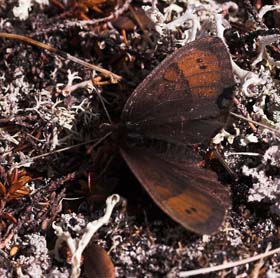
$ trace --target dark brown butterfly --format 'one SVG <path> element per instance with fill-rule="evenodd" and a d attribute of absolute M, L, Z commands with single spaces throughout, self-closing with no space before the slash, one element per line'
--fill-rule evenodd
<path fill-rule="evenodd" d="M 192 150 L 195 144 L 208 143 L 215 133 L 224 126 L 228 111 L 228 106 L 223 106 L 226 99 L 231 99 L 234 82 L 229 54 L 222 41 L 216 37 L 207 37 L 192 42 L 178 50 L 168 57 L 137 87 L 128 100 L 123 110 L 121 118 L 124 124 L 125 135 L 121 143 L 121 153 L 127 163 L 134 174 L 160 208 L 176 221 L 186 228 L 200 234 L 210 234 L 217 231 L 223 220 L 230 203 L 229 191 L 219 182 L 215 173 L 209 170 L 199 167 L 198 162 L 202 159 Z"/>
<path fill-rule="evenodd" d="M 226 48 L 221 40 L 216 37 L 207 37 L 195 41 L 178 50 L 168 57 L 137 87 L 128 100 L 123 110 L 121 129 L 116 134 L 122 134 L 120 142 L 120 151 L 132 171 L 156 203 L 172 218 L 186 228 L 200 234 L 210 234 L 218 230 L 223 220 L 230 201 L 228 190 L 218 182 L 216 174 L 197 165 L 201 158 L 193 150 L 193 146 L 197 144 L 208 144 L 211 138 L 218 130 L 222 128 L 228 115 L 228 106 L 224 106 L 224 100 L 231 99 L 234 82 L 230 59 Z M 15 34 L 0 33 L 0 37 L 20 40 L 46 49 L 70 60 L 92 69 L 96 69 L 118 80 L 119 76 L 113 74 L 30 38 Z"/>

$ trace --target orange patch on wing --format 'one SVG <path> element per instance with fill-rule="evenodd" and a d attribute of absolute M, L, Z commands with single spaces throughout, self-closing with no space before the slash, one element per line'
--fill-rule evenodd
<path fill-rule="evenodd" d="M 175 82 L 178 78 L 178 69 L 173 65 L 172 65 L 168 68 L 167 68 L 166 72 L 165 72 L 163 77 L 165 77 L 163 78 L 169 81 L 173 81 Z"/>
<path fill-rule="evenodd" d="M 221 72 L 219 67 L 219 63 L 217 57 L 211 53 L 199 50 L 195 50 L 184 56 L 180 58 L 177 64 L 179 69 L 183 74 L 188 81 L 191 92 L 200 96 L 212 96 L 217 93 L 217 89 L 218 89 L 221 82 Z M 206 83 L 208 87 L 204 87 Z"/>
<path fill-rule="evenodd" d="M 176 213 L 183 216 L 182 218 L 187 217 L 188 217 L 188 221 L 190 225 L 195 225 L 198 223 L 202 223 L 207 222 L 207 221 L 211 216 L 212 212 L 212 208 L 213 207 L 209 206 L 209 203 L 203 195 L 197 192 L 196 193 L 192 192 L 186 192 L 181 194 L 174 197 L 169 198 L 167 201 L 163 201 L 166 206 L 171 208 L 176 211 Z"/>
<path fill-rule="evenodd" d="M 200 96 L 207 97 L 212 96 L 216 94 L 217 94 L 217 87 L 213 86 L 214 87 L 202 87 L 192 88 L 191 90 L 193 94 Z"/>
<path fill-rule="evenodd" d="M 191 83 L 192 87 L 205 86 L 205 85 L 209 86 L 213 85 L 212 86 L 218 85 L 220 82 L 220 73 L 215 71 L 210 70 L 203 72 L 199 77 L 194 75 L 189 77 L 188 78 L 189 83 L 191 79 Z"/>
<path fill-rule="evenodd" d="M 174 195 L 173 194 L 170 190 L 170 186 L 164 185 L 166 184 L 161 184 L 163 185 L 158 185 L 154 186 L 155 190 L 159 196 L 160 195 L 163 199 L 167 199 L 171 197 L 170 196 Z"/>

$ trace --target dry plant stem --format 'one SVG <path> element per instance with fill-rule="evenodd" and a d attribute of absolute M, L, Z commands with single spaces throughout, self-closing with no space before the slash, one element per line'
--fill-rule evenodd
<path fill-rule="evenodd" d="M 5 239 L 0 241 L 0 250 L 5 248 L 10 241 L 13 237 L 15 233 L 13 230 L 6 236 L 6 237 Z"/>
<path fill-rule="evenodd" d="M 250 278 L 256 278 L 260 277 L 260 271 L 264 264 L 264 262 L 263 258 L 259 260 L 260 261 L 256 263 L 251 273 L 250 274 Z"/>
<path fill-rule="evenodd" d="M 57 0 L 51 0 L 49 1 L 58 7 L 63 10 L 65 8 L 64 5 Z"/>
<path fill-rule="evenodd" d="M 65 59 L 67 59 L 71 61 L 86 67 L 92 70 L 94 70 L 103 74 L 106 76 L 111 78 L 112 83 L 116 83 L 122 79 L 122 77 L 113 73 L 110 71 L 89 63 L 57 49 L 49 45 L 40 42 L 26 36 L 16 34 L 8 33 L 1 33 L 0 31 L 0 37 L 3 38 L 13 39 L 25 42 L 32 45 L 48 50 L 50 52 L 54 53 L 59 56 Z"/>
<path fill-rule="evenodd" d="M 129 6 L 129 10 L 135 19 L 138 25 L 143 32 L 144 33 L 146 33 L 146 31 L 141 21 L 136 13 L 134 9 L 130 4 Z"/>
<path fill-rule="evenodd" d="M 234 103 L 237 107 L 244 117 L 247 117 L 248 113 L 247 112 L 242 106 L 238 99 L 235 97 L 234 96 L 233 101 Z M 253 131 L 255 133 L 257 132 L 257 128 L 255 126 L 252 122 L 250 122 L 248 123 L 250 127 Z"/>
<path fill-rule="evenodd" d="M 144 34 L 144 36 L 147 40 L 150 45 L 152 45 L 152 42 L 149 37 L 149 33 L 147 31 L 144 27 L 139 17 L 132 6 L 130 4 L 129 6 L 129 10 L 135 19 L 138 25 Z"/>
<path fill-rule="evenodd" d="M 121 7 L 116 7 L 115 12 L 104 18 L 87 20 L 80 20 L 82 21 L 77 20 L 73 21 L 74 20 L 68 20 L 63 24 L 57 24 L 48 28 L 47 28 L 42 31 L 36 31 L 30 34 L 33 38 L 33 36 L 38 36 L 45 35 L 49 33 L 52 33 L 63 30 L 66 32 L 70 28 L 76 27 L 84 29 L 85 28 L 90 28 L 95 25 L 97 25 L 104 22 L 105 23 L 112 20 L 117 18 L 125 12 L 132 1 L 133 0 L 125 0 Z"/>
<path fill-rule="evenodd" d="M 214 152 L 213 150 L 215 156 L 218 160 L 223 166 L 230 175 L 236 179 L 238 178 L 238 176 L 229 166 L 225 161 L 222 156 L 220 152 L 216 149 L 214 149 Z"/>
<path fill-rule="evenodd" d="M 103 81 L 97 82 L 92 79 L 88 79 L 90 80 L 83 81 L 79 83 L 69 86 L 67 86 L 63 89 L 61 91 L 64 95 L 68 95 L 73 94 L 71 93 L 77 90 L 77 89 L 86 88 L 86 87 L 94 85 L 95 86 L 103 86 L 111 84 L 107 81 Z M 1 123 L 1 118 L 0 121 Z"/>
<path fill-rule="evenodd" d="M 227 156 L 236 155 L 243 156 L 241 155 L 246 156 L 262 156 L 262 155 L 258 153 L 246 152 L 231 152 L 227 154 Z"/>
<path fill-rule="evenodd" d="M 245 121 L 250 122 L 254 124 L 262 127 L 268 129 L 273 132 L 279 136 L 280 136 L 280 130 L 274 128 L 264 124 L 258 122 L 242 116 L 237 114 L 233 112 L 230 112 L 230 114 L 236 117 Z"/>
<path fill-rule="evenodd" d="M 260 277 L 260 272 L 264 264 L 264 258 L 262 258 L 254 265 L 253 269 L 250 274 L 250 278 L 256 278 Z M 271 244 L 269 243 L 265 251 L 265 253 L 269 251 L 271 248 Z"/>
<path fill-rule="evenodd" d="M 211 272 L 221 271 L 226 269 L 235 267 L 259 260 L 260 260 L 266 257 L 271 256 L 275 254 L 280 252 L 280 247 L 277 248 L 272 250 L 255 256 L 238 261 L 234 262 L 227 263 L 216 266 L 204 268 L 188 271 L 183 271 L 179 273 L 179 277 L 188 277 L 197 275 L 202 274 L 210 273 Z"/>
<path fill-rule="evenodd" d="M 58 226 L 53 223 L 53 227 L 58 238 L 56 242 L 55 251 L 56 257 L 60 258 L 59 257 L 59 249 L 61 245 L 64 241 L 67 243 L 72 255 L 71 262 L 72 265 L 71 278 L 75 278 L 80 277 L 81 268 L 81 260 L 82 254 L 84 250 L 90 241 L 92 237 L 96 232 L 96 231 L 104 225 L 108 224 L 110 218 L 113 210 L 115 206 L 120 200 L 120 195 L 114 194 L 107 198 L 106 203 L 106 207 L 104 216 L 92 222 L 88 223 L 81 238 L 73 239 L 68 231 L 64 232 L 62 227 Z"/>
<path fill-rule="evenodd" d="M 40 159 L 44 157 L 50 156 L 51 155 L 69 150 L 75 148 L 88 144 L 92 143 L 96 141 L 96 139 L 92 139 L 94 140 L 89 140 L 89 141 L 74 145 L 63 148 L 49 152 L 47 153 L 32 157 L 30 159 L 23 161 L 19 164 L 18 163 L 17 168 L 21 167 L 24 164 L 33 162 L 35 160 Z M 95 143 L 92 147 L 93 148 L 94 148 L 112 134 L 112 132 L 109 132 L 106 134 Z"/>

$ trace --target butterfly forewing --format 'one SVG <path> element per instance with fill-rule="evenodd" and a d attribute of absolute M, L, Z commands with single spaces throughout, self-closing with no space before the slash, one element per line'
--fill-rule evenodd
<path fill-rule="evenodd" d="M 137 87 L 128 100 L 123 110 L 122 119 L 124 122 L 129 123 L 128 127 L 133 130 L 150 137 L 181 143 L 201 143 L 205 138 L 209 139 L 219 129 L 224 125 L 224 118 L 218 103 L 219 99 L 224 93 L 226 88 L 230 88 L 234 83 L 229 56 L 225 47 L 221 40 L 215 37 L 208 37 L 193 42 L 181 48 L 167 58 Z M 190 128 L 190 121 L 194 122 Z M 210 125 L 211 128 L 203 128 Z"/>
<path fill-rule="evenodd" d="M 216 174 L 198 166 L 199 159 L 192 151 L 192 144 L 207 142 L 224 125 L 225 117 L 228 113 L 228 109 L 222 109 L 221 99 L 231 97 L 232 93 L 230 89 L 234 83 L 230 59 L 225 46 L 219 38 L 207 37 L 193 42 L 175 52 L 163 61 L 135 90 L 127 101 L 122 114 L 122 120 L 126 128 L 126 135 L 120 147 L 122 155 L 135 175 L 156 203 L 171 217 L 185 227 L 195 232 L 209 234 L 217 231 L 224 218 L 226 209 L 230 203 L 228 190 L 218 182 Z"/>

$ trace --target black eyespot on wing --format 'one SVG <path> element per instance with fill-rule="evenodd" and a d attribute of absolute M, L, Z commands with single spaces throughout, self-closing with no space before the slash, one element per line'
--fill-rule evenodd
<path fill-rule="evenodd" d="M 193 207 L 191 207 L 187 209 L 186 208 L 185 212 L 190 215 L 193 213 L 197 212 L 197 209 Z"/>
<path fill-rule="evenodd" d="M 192 215 L 192 211 L 190 209 L 186 209 L 185 212 L 190 215 L 191 213 Z"/>
<path fill-rule="evenodd" d="M 207 66 L 202 64 L 203 65 L 199 65 L 199 68 L 203 70 L 207 69 Z"/>

